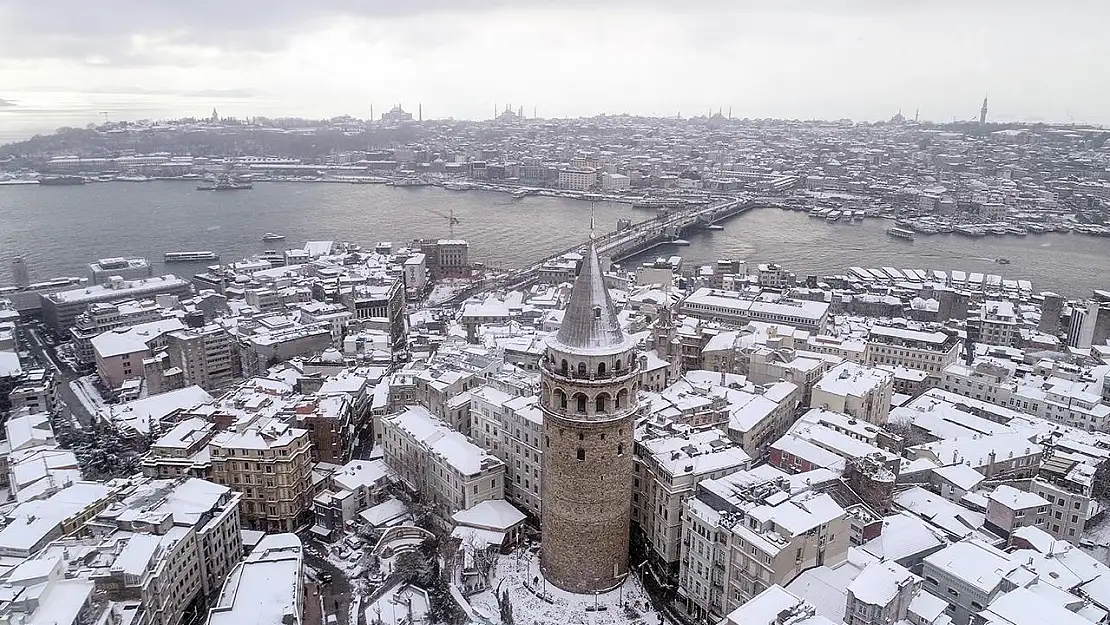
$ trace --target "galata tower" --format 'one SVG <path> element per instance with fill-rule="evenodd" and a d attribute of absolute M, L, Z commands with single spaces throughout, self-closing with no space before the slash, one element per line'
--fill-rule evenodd
<path fill-rule="evenodd" d="M 628 572 L 633 436 L 640 371 L 632 340 L 623 333 L 604 279 L 595 244 L 591 242 L 572 290 L 558 334 L 548 342 L 542 369 L 541 405 L 544 415 L 543 467 L 541 487 L 542 509 L 541 569 L 547 580 L 566 591 L 588 593 L 615 588 Z"/>

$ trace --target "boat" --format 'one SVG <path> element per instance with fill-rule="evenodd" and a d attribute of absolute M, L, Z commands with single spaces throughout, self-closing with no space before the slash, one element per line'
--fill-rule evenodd
<path fill-rule="evenodd" d="M 116 181 L 127 182 L 148 182 L 154 179 L 148 176 L 136 175 L 122 175 L 114 177 Z"/>
<path fill-rule="evenodd" d="M 261 240 L 265 242 L 274 241 L 278 241 L 286 239 L 285 235 L 281 235 L 270 232 L 267 232 L 262 236 Z"/>
<path fill-rule="evenodd" d="M 827 222 L 834 222 L 839 220 L 842 215 L 841 211 L 837 210 L 832 210 L 827 214 L 825 218 Z"/>
<path fill-rule="evenodd" d="M 907 229 L 896 227 L 887 228 L 887 234 L 894 237 L 912 241 L 915 240 L 915 233 L 912 231 Z"/>
<path fill-rule="evenodd" d="M 86 184 L 86 179 L 79 176 L 52 176 L 39 179 L 39 185 L 50 186 L 69 186 Z"/>
<path fill-rule="evenodd" d="M 471 182 L 464 180 L 446 180 L 442 185 L 444 189 L 456 191 L 465 191 L 473 189 L 475 185 Z"/>
<path fill-rule="evenodd" d="M 999 264 L 1007 265 L 1011 263 L 1010 259 L 1004 257 L 1000 257 L 995 259 L 995 262 Z"/>
<path fill-rule="evenodd" d="M 166 252 L 164 255 L 164 262 L 170 263 L 173 262 L 199 262 L 219 260 L 219 254 L 212 251 L 188 251 L 184 252 Z"/>
<path fill-rule="evenodd" d="M 522 199 L 526 197 L 531 194 L 531 191 L 524 189 L 519 189 L 512 192 L 511 195 L 513 199 Z"/>
<path fill-rule="evenodd" d="M 679 238 L 680 239 L 674 239 L 670 241 L 670 245 L 683 246 L 689 246 L 691 243 L 687 240 Z"/>
<path fill-rule="evenodd" d="M 231 175 L 222 175 L 217 178 L 215 182 L 198 185 L 195 189 L 205 191 L 219 191 L 242 190 L 251 189 L 253 185 L 248 182 L 239 182 L 231 178 Z"/>
<path fill-rule="evenodd" d="M 725 226 L 715 224 L 711 224 L 711 225 L 706 226 L 706 229 L 712 231 L 721 231 L 725 230 Z"/>
<path fill-rule="evenodd" d="M 393 179 L 390 184 L 395 187 L 420 187 L 429 186 L 431 183 L 422 177 L 418 176 L 411 176 L 407 177 Z"/>

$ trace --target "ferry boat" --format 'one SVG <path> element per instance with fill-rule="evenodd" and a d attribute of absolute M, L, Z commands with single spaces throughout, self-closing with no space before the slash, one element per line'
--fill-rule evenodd
<path fill-rule="evenodd" d="M 164 254 L 164 262 L 168 263 L 179 262 L 194 262 L 219 261 L 219 255 L 212 251 L 188 251 L 186 252 L 168 252 Z"/>
<path fill-rule="evenodd" d="M 456 191 L 467 191 L 472 189 L 475 187 L 474 183 L 464 180 L 446 180 L 442 185 L 444 189 Z"/>
<path fill-rule="evenodd" d="M 721 225 L 716 224 L 712 224 L 707 226 L 706 225 L 706 230 L 713 231 L 721 231 L 725 230 L 725 227 Z"/>
<path fill-rule="evenodd" d="M 432 183 L 422 177 L 418 176 L 411 176 L 407 177 L 393 179 L 390 184 L 395 187 L 421 187 L 428 186 Z"/>
<path fill-rule="evenodd" d="M 279 241 L 286 239 L 285 235 L 276 234 L 271 232 L 266 232 L 261 238 L 262 242 Z"/>
<path fill-rule="evenodd" d="M 515 200 L 524 198 L 531 194 L 531 191 L 526 189 L 519 189 L 511 192 L 511 197 Z"/>
<path fill-rule="evenodd" d="M 887 234 L 894 237 L 912 241 L 915 240 L 915 235 L 913 231 L 907 229 L 896 227 L 887 228 Z"/>
<path fill-rule="evenodd" d="M 87 183 L 85 178 L 78 176 L 55 176 L 51 177 L 39 178 L 39 184 L 46 186 L 63 186 L 82 185 Z"/>
<path fill-rule="evenodd" d="M 835 222 L 839 220 L 842 215 L 841 211 L 837 210 L 832 210 L 827 214 L 825 218 L 827 222 Z"/>
<path fill-rule="evenodd" d="M 196 186 L 196 189 L 203 191 L 217 191 L 246 190 L 250 189 L 254 186 L 248 182 L 239 182 L 232 179 L 230 175 L 222 175 L 213 183 L 207 183 Z"/>

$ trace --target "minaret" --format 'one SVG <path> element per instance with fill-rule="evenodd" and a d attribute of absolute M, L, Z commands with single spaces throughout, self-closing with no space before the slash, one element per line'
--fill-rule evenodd
<path fill-rule="evenodd" d="M 422 103 L 418 103 L 418 121 L 422 123 Z"/>
<path fill-rule="evenodd" d="M 980 111 L 979 124 L 983 126 L 986 122 L 988 110 L 988 101 L 985 95 Z"/>
<path fill-rule="evenodd" d="M 638 405 L 637 395 L 641 370 L 632 340 L 622 331 L 604 279 L 593 238 L 583 261 L 557 335 L 549 340 L 541 371 L 542 385 L 540 403 L 544 419 L 543 467 L 541 487 L 542 513 L 541 568 L 546 579 L 564 590 L 580 593 L 609 590 L 620 584 L 628 572 L 632 474 L 633 427 Z"/>

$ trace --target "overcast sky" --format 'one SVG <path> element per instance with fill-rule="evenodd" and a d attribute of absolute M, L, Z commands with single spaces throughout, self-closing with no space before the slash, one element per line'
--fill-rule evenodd
<path fill-rule="evenodd" d="M 494 103 L 520 105 L 543 116 L 576 116 L 600 113 L 697 114 L 720 107 L 739 117 L 886 119 L 898 111 L 940 121 L 974 118 L 984 94 L 990 96 L 991 118 L 1110 123 L 1110 0 L 562 0 L 0 0 L 0 98 L 27 111 L 90 102 L 126 118 L 127 102 L 170 115 L 205 114 L 199 103 L 219 102 L 223 114 L 367 115 L 371 102 L 379 112 L 398 100 L 413 112 L 422 101 L 426 117 L 482 118 L 491 115 Z"/>

